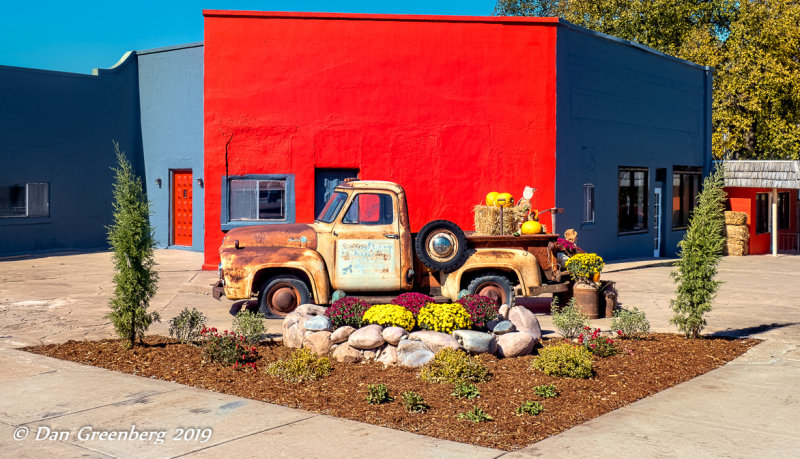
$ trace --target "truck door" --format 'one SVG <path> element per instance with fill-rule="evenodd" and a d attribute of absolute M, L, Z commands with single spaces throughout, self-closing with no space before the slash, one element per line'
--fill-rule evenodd
<path fill-rule="evenodd" d="M 335 243 L 335 268 L 331 281 L 334 288 L 349 292 L 394 291 L 401 289 L 401 242 L 398 217 L 396 213 L 396 198 L 393 194 L 368 191 L 357 193 L 351 201 L 342 218 L 333 228 Z"/>

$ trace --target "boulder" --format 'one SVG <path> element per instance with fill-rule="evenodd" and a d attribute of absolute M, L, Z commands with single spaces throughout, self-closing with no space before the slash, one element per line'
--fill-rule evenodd
<path fill-rule="evenodd" d="M 382 363 L 385 368 L 389 366 L 396 365 L 398 361 L 398 352 L 397 347 L 389 344 L 387 344 L 384 348 L 383 347 L 375 361 Z"/>
<path fill-rule="evenodd" d="M 306 336 L 303 346 L 309 348 L 317 354 L 320 355 L 326 355 L 330 351 L 333 344 L 330 338 L 332 334 L 330 331 L 318 331 Z"/>
<path fill-rule="evenodd" d="M 317 315 L 308 320 L 305 321 L 304 328 L 308 331 L 316 332 L 323 331 L 332 331 L 332 324 L 330 320 L 327 316 L 323 315 Z"/>
<path fill-rule="evenodd" d="M 402 338 L 408 334 L 406 330 L 400 327 L 388 327 L 383 330 L 382 335 L 383 339 L 388 343 L 396 347 Z"/>
<path fill-rule="evenodd" d="M 310 316 L 323 315 L 327 309 L 326 307 L 312 304 L 305 304 L 298 306 L 295 310 L 295 312 L 299 312 L 303 314 L 312 315 Z"/>
<path fill-rule="evenodd" d="M 343 343 L 338 345 L 336 349 L 333 351 L 332 356 L 336 361 L 344 363 L 356 363 L 362 360 L 362 355 L 358 349 L 353 348 L 346 343 Z"/>
<path fill-rule="evenodd" d="M 347 295 L 346 294 L 345 292 L 341 290 L 335 290 L 332 295 L 331 300 L 331 302 L 333 302 L 343 298 Z"/>
<path fill-rule="evenodd" d="M 288 314 L 284 319 L 282 323 L 282 332 L 284 345 L 291 348 L 300 348 L 303 344 L 305 336 L 305 322 L 312 319 L 325 311 L 326 309 L 315 305 L 302 305 L 294 311 Z M 303 306 L 309 306 L 304 309 Z"/>
<path fill-rule="evenodd" d="M 517 331 L 530 333 L 534 337 L 537 342 L 541 340 L 542 336 L 541 328 L 538 320 L 530 310 L 521 306 L 512 307 L 509 313 L 509 319 L 514 325 Z"/>
<path fill-rule="evenodd" d="M 417 368 L 422 366 L 428 363 L 434 358 L 435 354 L 428 350 L 418 350 L 418 351 L 407 354 L 401 356 L 398 352 L 398 365 L 411 368 Z"/>
<path fill-rule="evenodd" d="M 398 358 L 401 358 L 403 355 L 408 354 L 422 350 L 431 351 L 431 349 L 424 343 L 420 341 L 406 339 L 400 341 L 397 347 L 398 354 Z"/>
<path fill-rule="evenodd" d="M 380 350 L 380 348 L 376 348 L 378 349 L 370 349 L 360 350 L 361 353 L 365 361 L 366 360 L 375 360 L 378 356 L 378 354 Z"/>
<path fill-rule="evenodd" d="M 497 357 L 514 357 L 527 355 L 531 353 L 537 341 L 531 333 L 523 332 L 513 332 L 497 336 Z"/>
<path fill-rule="evenodd" d="M 420 331 L 414 332 L 409 335 L 409 340 L 414 341 L 420 341 L 426 344 L 432 352 L 436 353 L 445 348 L 459 349 L 461 347 L 452 335 L 429 330 L 424 330 Z"/>
<path fill-rule="evenodd" d="M 331 336 L 331 340 L 334 344 L 338 344 L 347 341 L 349 337 L 356 329 L 351 326 L 343 326 L 336 329 Z"/>
<path fill-rule="evenodd" d="M 496 350 L 496 345 L 495 338 L 490 334 L 472 330 L 457 330 L 452 333 L 454 337 L 460 346 L 464 348 L 468 352 L 473 354 L 488 353 L 494 353 Z"/>
<path fill-rule="evenodd" d="M 516 331 L 516 328 L 512 322 L 508 320 L 500 322 L 496 324 L 492 330 L 495 335 L 500 335 Z"/>
<path fill-rule="evenodd" d="M 508 320 L 509 308 L 508 304 L 502 304 L 499 309 L 498 313 L 499 319 L 504 320 Z"/>
<path fill-rule="evenodd" d="M 348 339 L 348 345 L 357 349 L 373 349 L 382 346 L 385 342 L 382 336 L 382 332 L 383 328 L 379 325 L 373 324 L 361 328 L 353 332 Z"/>

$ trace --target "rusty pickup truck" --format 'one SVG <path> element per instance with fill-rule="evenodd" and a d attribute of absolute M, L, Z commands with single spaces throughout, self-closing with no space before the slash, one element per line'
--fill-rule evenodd
<path fill-rule="evenodd" d="M 489 236 L 466 234 L 455 224 L 446 220 L 436 220 L 427 224 L 416 234 L 411 233 L 405 192 L 401 186 L 392 182 L 349 179 L 335 188 L 331 197 L 313 224 L 274 224 L 236 228 L 226 234 L 220 248 L 220 281 L 213 287 L 215 299 L 223 295 L 232 300 L 248 299 L 258 295 L 260 311 L 266 315 L 284 316 L 303 303 L 329 304 L 334 290 L 341 290 L 350 295 L 371 297 L 395 295 L 404 292 L 415 291 L 454 301 L 462 290 L 495 298 L 501 303 L 512 303 L 515 297 L 528 297 L 569 291 L 570 283 L 561 278 L 568 275 L 560 270 L 553 251 L 556 234 L 544 234 L 517 236 Z"/>

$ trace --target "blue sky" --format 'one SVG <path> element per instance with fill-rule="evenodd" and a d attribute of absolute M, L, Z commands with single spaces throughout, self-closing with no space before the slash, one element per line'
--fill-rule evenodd
<path fill-rule="evenodd" d="M 299 11 L 410 14 L 465 15 L 490 16 L 495 4 L 495 0 L 429 1 L 414 0 L 397 2 L 332 0 L 328 1 L 231 1 L 211 0 L 201 1 L 175 0 L 149 1 L 115 0 L 100 2 L 62 0 L 58 1 L 12 0 L 4 3 L 0 15 L 0 65 L 5 65 L 83 73 L 90 73 L 93 68 L 107 68 L 113 66 L 127 50 L 142 50 L 203 40 L 203 9 L 251 10 L 264 11 Z"/>

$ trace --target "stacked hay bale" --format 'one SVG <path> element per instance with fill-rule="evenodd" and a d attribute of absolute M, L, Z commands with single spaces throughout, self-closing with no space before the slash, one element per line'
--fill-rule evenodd
<path fill-rule="evenodd" d="M 473 208 L 474 212 L 475 233 L 479 235 L 499 235 L 501 234 L 510 235 L 520 231 L 520 227 L 528 218 L 528 214 L 531 209 L 531 204 L 529 199 L 521 198 L 515 206 L 503 208 L 503 219 L 502 234 L 500 224 L 501 212 L 501 208 L 497 206 L 477 205 Z"/>
<path fill-rule="evenodd" d="M 749 254 L 749 230 L 746 223 L 747 218 L 747 214 L 743 212 L 739 212 L 725 211 L 725 236 L 727 238 L 723 253 L 726 255 L 741 256 Z"/>

